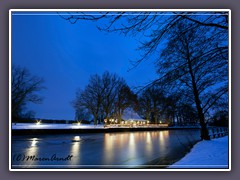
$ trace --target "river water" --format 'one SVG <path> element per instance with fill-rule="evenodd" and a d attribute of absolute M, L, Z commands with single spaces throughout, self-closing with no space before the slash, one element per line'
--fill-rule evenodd
<path fill-rule="evenodd" d="M 88 168 L 86 169 L 95 168 L 163 168 L 175 162 L 184 156 L 191 148 L 194 144 L 200 140 L 200 130 L 170 130 L 154 131 L 132 132 L 105 133 L 93 134 L 79 134 L 43 135 L 13 136 L 11 145 L 12 159 L 12 168 L 45 168 L 49 169 L 56 168 Z"/>

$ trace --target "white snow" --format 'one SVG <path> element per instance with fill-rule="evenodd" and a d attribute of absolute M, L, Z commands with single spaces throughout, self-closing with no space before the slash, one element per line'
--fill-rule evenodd
<path fill-rule="evenodd" d="M 103 129 L 104 127 L 104 125 L 97 125 L 97 126 L 85 124 L 54 124 L 45 124 L 29 123 L 16 123 L 18 124 L 12 123 L 12 129 Z"/>
<path fill-rule="evenodd" d="M 147 120 L 142 119 L 132 108 L 128 108 L 124 110 L 122 117 L 123 120 L 128 121 L 141 121 L 145 122 Z"/>
<path fill-rule="evenodd" d="M 117 128 L 129 128 L 131 127 L 129 126 L 120 126 L 117 124 L 112 124 L 104 127 L 104 125 L 102 124 L 95 125 L 89 124 L 48 124 L 40 123 L 42 124 L 32 123 L 16 123 L 18 124 L 12 123 L 12 127 L 13 131 L 15 129 L 100 129 Z M 148 125 L 134 126 L 130 128 L 150 128 L 162 127 L 166 127 L 165 124 L 161 124 L 159 125 Z"/>
<path fill-rule="evenodd" d="M 197 143 L 191 150 L 187 155 L 177 162 L 172 165 L 171 165 L 167 168 L 189 168 L 187 169 L 196 168 L 228 168 L 229 158 L 228 160 L 229 155 L 228 146 L 229 148 L 228 141 L 228 136 L 227 136 L 216 139 L 213 139 L 209 141 L 204 141 L 206 140 Z"/>

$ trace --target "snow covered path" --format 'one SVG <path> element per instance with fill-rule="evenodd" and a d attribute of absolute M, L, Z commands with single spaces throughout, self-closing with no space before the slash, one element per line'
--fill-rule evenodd
<path fill-rule="evenodd" d="M 229 168 L 228 163 L 229 163 L 228 154 L 229 156 L 228 147 L 229 147 L 228 142 L 228 136 L 226 136 L 221 138 L 210 140 L 212 141 L 202 141 L 198 143 L 191 149 L 190 153 L 189 153 L 179 161 L 168 167 L 169 168 L 188 168 L 186 169 L 195 168 Z"/>

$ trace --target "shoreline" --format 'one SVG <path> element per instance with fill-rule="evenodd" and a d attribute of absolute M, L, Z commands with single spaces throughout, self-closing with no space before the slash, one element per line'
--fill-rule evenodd
<path fill-rule="evenodd" d="M 132 128 L 93 128 L 89 129 L 85 128 L 79 129 L 12 129 L 11 132 L 12 135 L 37 135 L 64 134 L 74 134 L 93 133 L 105 133 L 124 132 L 129 132 L 146 131 L 173 130 L 183 130 L 200 129 L 196 127 L 197 128 L 190 127 L 192 128 L 186 127 L 134 127 Z"/>

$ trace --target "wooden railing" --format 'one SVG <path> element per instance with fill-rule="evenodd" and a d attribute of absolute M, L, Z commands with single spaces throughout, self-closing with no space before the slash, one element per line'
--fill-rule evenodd
<path fill-rule="evenodd" d="M 209 127 L 208 129 L 209 131 L 209 135 L 211 139 L 222 137 L 228 135 L 228 128 L 226 127 Z"/>

